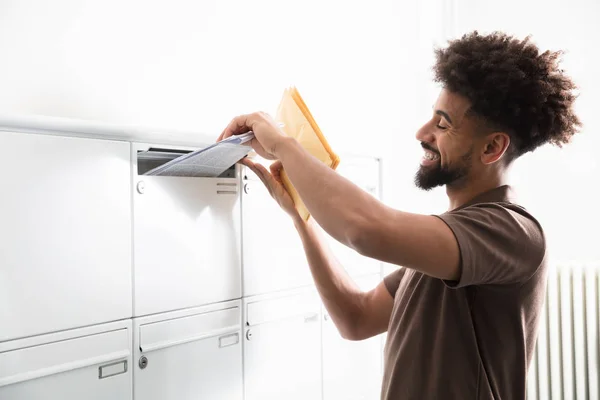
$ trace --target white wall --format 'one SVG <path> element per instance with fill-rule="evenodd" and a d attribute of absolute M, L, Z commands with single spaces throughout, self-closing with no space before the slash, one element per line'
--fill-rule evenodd
<path fill-rule="evenodd" d="M 433 82 L 434 48 L 445 45 L 447 40 L 452 38 L 452 30 L 453 26 L 451 17 L 454 11 L 452 1 L 430 0 L 419 0 L 417 6 L 417 33 L 414 53 L 410 54 L 411 60 L 412 75 L 406 78 L 406 82 L 411 81 L 414 87 L 414 92 L 411 96 L 412 108 L 406 112 L 395 112 L 402 121 L 402 135 L 403 141 L 401 145 L 406 152 L 394 160 L 399 166 L 400 179 L 393 183 L 394 188 L 389 190 L 397 190 L 397 206 L 409 211 L 423 213 L 440 213 L 446 211 L 448 207 L 448 200 L 444 188 L 437 188 L 427 192 L 415 187 L 414 183 L 414 176 L 419 167 L 422 154 L 420 143 L 415 137 L 417 130 L 431 118 L 432 108 L 436 101 L 440 90 L 440 85 Z"/>
<path fill-rule="evenodd" d="M 582 227 L 599 224 L 595 213 L 598 196 L 590 191 L 599 171 L 596 153 L 600 123 L 594 118 L 593 97 L 600 87 L 600 79 L 592 67 L 598 61 L 594 43 L 600 34 L 595 18 L 600 12 L 597 1 L 573 0 L 568 7 L 557 2 L 515 1 L 502 2 L 466 0 L 456 1 L 426 0 L 401 3 L 393 0 L 355 1 L 208 0 L 198 1 L 86 0 L 2 0 L 0 6 L 0 114 L 36 114 L 85 119 L 129 125 L 202 132 L 217 135 L 235 114 L 259 110 L 274 112 L 285 85 L 296 84 L 335 150 L 373 153 L 384 157 L 384 198 L 387 203 L 416 212 L 442 212 L 448 205 L 442 188 L 429 193 L 416 190 L 412 181 L 421 153 L 413 134 L 429 116 L 439 88 L 432 83 L 433 47 L 472 29 L 501 29 L 521 35 L 530 34 L 543 48 L 568 49 L 564 65 L 582 87 L 578 108 L 586 127 L 582 135 L 571 145 L 560 151 L 550 148 L 525 156 L 515 169 L 514 180 L 524 199 L 544 221 L 555 249 L 563 259 L 571 253 L 598 258 L 600 250 Z"/>
<path fill-rule="evenodd" d="M 409 72 L 416 31 L 416 6 L 391 0 L 359 1 L 205 0 L 201 1 L 183 0 L 97 0 L 2 0 L 0 7 L 0 114 L 39 114 L 157 128 L 196 131 L 217 135 L 236 114 L 260 110 L 274 113 L 284 88 L 292 84 L 297 86 L 335 150 L 373 153 L 388 158 L 404 151 L 399 141 L 406 131 L 397 116 L 410 116 L 412 86 L 414 82 Z M 395 170 L 391 162 L 388 178 Z"/>
<path fill-rule="evenodd" d="M 484 33 L 499 29 L 522 37 L 532 34 L 532 40 L 544 50 L 565 50 L 562 67 L 578 83 L 580 95 L 576 103 L 576 109 L 584 125 L 582 131 L 573 142 L 562 149 L 546 146 L 524 156 L 516 163 L 512 172 L 512 180 L 525 205 L 541 219 L 546 229 L 553 257 L 563 259 L 599 260 L 600 254 L 596 230 L 600 223 L 600 192 L 597 187 L 600 180 L 600 166 L 598 159 L 600 121 L 597 117 L 597 96 L 600 91 L 600 79 L 596 66 L 600 60 L 597 50 L 597 43 L 600 38 L 600 26 L 597 19 L 600 14 L 600 2 L 592 0 L 574 0 L 567 3 L 558 1 L 527 1 L 511 0 L 500 2 L 488 0 L 463 0 L 454 2 L 455 7 L 454 14 L 447 18 L 453 34 L 458 35 L 477 29 Z"/>
<path fill-rule="evenodd" d="M 575 0 L 568 3 L 553 1 L 548 2 L 511 0 L 503 2 L 488 0 L 423 0 L 418 3 L 418 34 L 413 66 L 415 87 L 413 116 L 406 121 L 404 135 L 411 136 L 412 141 L 402 142 L 409 149 L 398 161 L 402 178 L 394 188 L 398 205 L 408 210 L 429 213 L 444 211 L 448 205 L 444 188 L 438 188 L 428 193 L 416 189 L 411 182 L 420 154 L 413 137 L 420 124 L 430 118 L 431 110 L 439 91 L 439 86 L 431 81 L 434 58 L 433 47 L 446 45 L 447 41 L 476 29 L 483 33 L 500 30 L 522 37 L 529 35 L 542 49 L 565 50 L 562 66 L 573 78 L 579 86 L 579 97 L 576 103 L 576 109 L 584 125 L 582 131 L 572 142 L 561 149 L 547 145 L 518 159 L 511 173 L 510 182 L 516 187 L 520 200 L 543 222 L 553 259 L 600 260 L 600 248 L 595 230 L 600 224 L 600 192 L 597 188 L 600 172 L 597 151 L 600 146 L 600 121 L 596 116 L 595 98 L 600 91 L 600 78 L 595 67 L 600 60 L 596 44 L 600 38 L 600 26 L 596 20 L 600 12 L 600 3 L 592 0 Z"/>

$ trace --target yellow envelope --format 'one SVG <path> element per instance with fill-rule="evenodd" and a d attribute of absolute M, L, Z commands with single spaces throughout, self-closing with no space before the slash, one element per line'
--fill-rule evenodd
<path fill-rule="evenodd" d="M 276 120 L 283 124 L 282 129 L 287 135 L 294 138 L 312 155 L 329 167 L 335 170 L 339 164 L 340 160 L 339 156 L 334 153 L 300 95 L 298 91 L 294 86 L 285 90 L 277 111 Z M 282 170 L 281 177 L 284 185 L 290 194 L 300 215 L 304 220 L 308 220 L 310 214 L 284 170 Z"/>

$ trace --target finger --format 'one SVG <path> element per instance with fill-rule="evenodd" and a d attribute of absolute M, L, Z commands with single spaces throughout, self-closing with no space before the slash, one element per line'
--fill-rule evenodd
<path fill-rule="evenodd" d="M 243 163 L 248 166 L 259 178 L 267 188 L 271 194 L 272 192 L 272 182 L 269 181 L 272 177 L 266 169 L 265 167 L 260 164 L 257 164 L 253 162 L 249 161 Z"/>
<path fill-rule="evenodd" d="M 230 122 L 218 137 L 217 141 L 220 141 L 229 137 L 233 135 L 237 128 L 238 130 L 240 125 L 244 123 L 244 117 L 243 115 L 233 118 Z"/>
<path fill-rule="evenodd" d="M 248 167 L 258 176 L 262 176 L 266 178 L 271 176 L 269 172 L 262 165 L 251 160 L 247 158 L 243 159 L 239 162 Z"/>
<path fill-rule="evenodd" d="M 242 158 L 239 162 L 240 163 L 249 167 L 250 167 L 255 164 L 253 161 L 246 156 L 247 157 Z"/>
<path fill-rule="evenodd" d="M 256 153 L 260 156 L 265 159 L 271 160 L 275 159 L 272 155 L 267 152 L 256 138 L 254 138 L 248 142 Z"/>
<path fill-rule="evenodd" d="M 270 168 L 271 174 L 273 177 L 277 182 L 282 183 L 281 174 L 281 172 L 283 168 L 281 161 L 277 161 L 272 164 L 271 164 Z"/>
<path fill-rule="evenodd" d="M 269 172 L 263 165 L 259 164 L 254 164 L 254 169 L 258 172 L 257 174 L 265 184 L 266 185 L 270 188 L 272 187 L 272 176 Z"/>
<path fill-rule="evenodd" d="M 246 157 L 238 161 L 238 163 L 243 165 L 247 167 L 252 171 L 255 164 L 254 162 Z"/>
<path fill-rule="evenodd" d="M 256 166 L 257 164 L 250 160 L 246 159 L 243 159 L 239 162 L 246 166 L 259 177 L 260 173 L 257 168 Z"/>
<path fill-rule="evenodd" d="M 279 172 L 282 168 L 282 162 L 279 160 L 277 160 L 270 165 L 270 169 L 272 174 L 279 173 Z"/>
<path fill-rule="evenodd" d="M 217 141 L 220 141 L 229 137 L 233 135 L 245 133 L 251 130 L 255 122 L 251 114 L 236 116 L 228 125 L 220 135 Z"/>

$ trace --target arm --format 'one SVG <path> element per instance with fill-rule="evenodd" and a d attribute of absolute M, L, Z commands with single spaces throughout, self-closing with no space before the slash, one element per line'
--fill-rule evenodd
<path fill-rule="evenodd" d="M 290 215 L 301 238 L 309 266 L 319 294 L 334 323 L 343 337 L 350 340 L 362 340 L 386 331 L 392 311 L 393 303 L 392 297 L 383 283 L 373 290 L 366 292 L 360 290 L 333 256 L 312 219 L 306 222 L 300 217 L 291 198 L 281 183 L 281 163 L 272 164 L 270 173 L 261 165 L 246 159 L 241 162 L 249 167 L 263 182 L 273 197 L 284 211 Z"/>
<path fill-rule="evenodd" d="M 393 299 L 382 281 L 374 290 L 364 292 L 358 288 L 330 251 L 312 220 L 305 222 L 298 217 L 294 222 L 302 240 L 309 266 L 318 291 L 325 306 L 342 337 L 349 340 L 363 340 L 387 331 L 388 326 L 393 306 Z"/>
<path fill-rule="evenodd" d="M 361 254 L 387 262 L 412 268 L 431 276 L 450 280 L 457 279 L 459 275 L 459 249 L 455 236 L 447 225 L 437 217 L 404 212 L 390 208 L 366 193 L 358 187 L 326 166 L 307 152 L 293 139 L 283 139 L 276 148 L 276 155 L 280 160 L 287 174 L 312 215 L 327 232 L 341 242 L 353 248 Z"/>
<path fill-rule="evenodd" d="M 222 133 L 218 140 L 253 130 L 255 137 L 251 145 L 257 153 L 265 158 L 280 160 L 288 176 L 305 204 L 315 219 L 330 235 L 363 255 L 416 270 L 433 277 L 450 280 L 457 280 L 460 276 L 460 256 L 458 242 L 450 228 L 437 217 L 404 212 L 390 208 L 378 201 L 310 155 L 297 141 L 286 136 L 270 117 L 262 112 L 236 117 Z"/>

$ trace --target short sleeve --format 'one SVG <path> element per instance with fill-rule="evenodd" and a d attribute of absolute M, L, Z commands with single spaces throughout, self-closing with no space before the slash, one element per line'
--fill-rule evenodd
<path fill-rule="evenodd" d="M 398 289 L 403 276 L 404 276 L 405 268 L 399 268 L 391 273 L 384 277 L 384 283 L 390 295 L 394 298 L 396 293 Z"/>
<path fill-rule="evenodd" d="M 455 235 L 460 249 L 460 277 L 458 281 L 445 281 L 447 286 L 457 288 L 471 285 L 494 284 L 508 284 L 523 283 L 535 274 L 542 262 L 546 251 L 545 241 L 542 229 L 535 219 L 522 208 L 510 204 L 490 203 L 482 203 L 442 214 L 437 217 L 445 222 Z"/>

